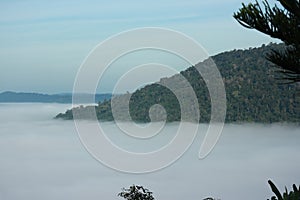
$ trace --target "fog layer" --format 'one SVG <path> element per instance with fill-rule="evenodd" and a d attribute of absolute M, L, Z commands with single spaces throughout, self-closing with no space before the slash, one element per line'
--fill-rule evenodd
<path fill-rule="evenodd" d="M 54 104 L 0 104 L 0 200 L 64 200 L 68 199 L 77 200 L 87 199 L 92 200 L 104 199 L 109 200 L 120 199 L 117 195 L 121 188 L 136 184 L 142 185 L 154 192 L 154 197 L 159 200 L 198 200 L 210 196 L 224 200 L 229 199 L 239 199 L 246 200 L 271 198 L 272 193 L 267 183 L 267 179 L 272 179 L 281 190 L 286 186 L 290 188 L 293 183 L 300 184 L 300 176 L 299 172 L 300 166 L 300 133 L 299 128 L 292 125 L 281 125 L 277 124 L 269 125 L 256 124 L 226 125 L 219 141 L 209 156 L 202 160 L 198 160 L 198 153 L 203 137 L 202 133 L 208 125 L 201 125 L 199 134 L 189 150 L 177 161 L 172 165 L 162 170 L 152 173 L 136 175 L 118 172 L 103 165 L 94 159 L 85 149 L 79 139 L 73 122 L 51 119 L 58 113 L 70 107 L 70 105 Z M 124 145 L 124 148 L 132 148 L 131 137 L 120 136 L 113 123 L 103 123 L 106 132 L 111 132 L 111 138 L 119 145 Z M 151 148 L 162 145 L 170 139 L 167 133 L 153 140 L 153 146 L 144 144 L 136 147 Z M 177 123 L 167 124 L 166 130 L 172 132 Z"/>

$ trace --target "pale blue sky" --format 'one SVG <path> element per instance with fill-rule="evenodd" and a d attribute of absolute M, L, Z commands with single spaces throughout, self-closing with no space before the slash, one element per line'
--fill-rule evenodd
<path fill-rule="evenodd" d="M 30 0 L 26 1 L 0 0 L 0 7 L 0 92 L 8 90 L 18 91 L 52 93 L 68 92 L 72 91 L 74 79 L 79 66 L 94 46 L 108 37 L 128 29 L 153 26 L 173 29 L 184 33 L 198 41 L 207 51 L 211 56 L 221 52 L 239 48 L 245 48 L 259 46 L 264 43 L 276 41 L 256 31 L 243 28 L 232 18 L 232 14 L 240 7 L 242 2 L 250 2 L 241 0 L 191 0 L 187 1 L 171 0 L 159 0 L 144 1 L 140 0 L 80 1 L 69 1 L 65 0 L 57 1 Z"/>

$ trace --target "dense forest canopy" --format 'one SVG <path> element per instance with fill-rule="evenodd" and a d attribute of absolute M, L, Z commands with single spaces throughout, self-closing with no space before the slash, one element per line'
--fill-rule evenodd
<path fill-rule="evenodd" d="M 247 50 L 235 50 L 218 54 L 212 58 L 219 69 L 224 81 L 227 99 L 227 109 L 226 122 L 261 122 L 265 123 L 282 122 L 299 122 L 299 114 L 297 109 L 299 109 L 299 97 L 297 97 L 296 92 L 299 88 L 299 84 L 285 85 L 287 84 L 277 84 L 274 78 L 274 64 L 265 59 L 265 55 L 274 49 L 280 50 L 285 47 L 283 44 L 271 44 L 263 45 L 258 48 L 251 48 Z M 173 93 L 168 89 L 156 83 L 146 86 L 134 92 L 131 97 L 129 106 L 132 119 L 138 122 L 149 122 L 149 108 L 155 104 L 159 104 L 163 106 L 167 113 L 167 121 L 181 121 L 181 116 L 180 107 L 178 101 Z M 180 72 L 189 82 L 193 88 L 197 96 L 200 110 L 200 122 L 209 122 L 211 110 L 210 97 L 206 85 L 195 67 L 200 67 L 207 61 L 205 61 Z M 108 100 L 95 106 L 97 116 L 99 120 L 109 121 L 113 120 L 111 109 L 111 102 Z M 92 106 L 85 107 L 73 108 L 79 110 L 83 113 L 83 118 L 95 108 Z M 56 116 L 57 118 L 72 119 L 72 110 L 69 110 Z M 174 79 L 176 75 L 169 78 L 163 78 L 159 81 L 164 81 Z M 122 99 L 122 95 L 117 97 Z"/>

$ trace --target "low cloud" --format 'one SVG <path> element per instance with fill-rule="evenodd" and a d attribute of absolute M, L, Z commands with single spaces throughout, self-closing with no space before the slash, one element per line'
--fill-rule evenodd
<path fill-rule="evenodd" d="M 282 191 L 286 185 L 289 189 L 293 183 L 299 184 L 300 176 L 297 172 L 300 167 L 299 147 L 300 133 L 298 127 L 278 125 L 248 124 L 235 125 L 231 124 L 225 125 L 223 133 L 217 145 L 208 157 L 199 161 L 197 157 L 202 138 L 200 134 L 184 156 L 172 165 L 155 173 L 137 175 L 121 173 L 104 166 L 93 158 L 84 148 L 79 139 L 73 121 L 52 120 L 53 116 L 69 107 L 69 105 L 51 104 L 0 104 L 0 110 L 0 169 L 0 199 L 5 200 L 32 200 L 39 199 L 50 200 L 54 199 L 61 200 L 69 199 L 78 200 L 87 199 L 91 200 L 108 199 L 118 199 L 117 194 L 123 187 L 127 187 L 133 184 L 141 184 L 153 191 L 156 199 L 172 200 L 189 199 L 202 199 L 209 196 L 224 199 L 268 199 L 272 194 L 266 180 L 272 179 Z M 116 131 L 112 123 L 104 123 L 106 130 Z M 120 144 L 129 143 L 130 139 L 120 142 Z M 169 124 L 166 128 L 174 128 L 174 124 Z M 206 125 L 201 125 L 199 129 L 205 129 Z"/>

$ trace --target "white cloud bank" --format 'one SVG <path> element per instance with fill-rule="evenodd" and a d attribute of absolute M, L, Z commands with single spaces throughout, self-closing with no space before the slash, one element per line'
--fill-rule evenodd
<path fill-rule="evenodd" d="M 103 166 L 89 155 L 81 144 L 77 135 L 72 121 L 51 120 L 56 113 L 64 111 L 70 105 L 48 104 L 0 104 L 0 200 L 54 200 L 63 200 L 67 199 L 80 200 L 85 199 L 94 200 L 105 199 L 109 200 L 119 199 L 116 195 L 123 187 L 127 187 L 132 184 L 140 184 L 154 191 L 154 196 L 159 200 L 201 199 L 210 196 L 225 199 L 268 199 L 272 194 L 267 184 L 267 179 L 272 179 L 282 191 L 285 185 L 290 188 L 293 183 L 299 184 L 300 176 L 298 172 L 300 167 L 299 146 L 300 135 L 299 128 L 293 126 L 252 124 L 232 125 L 226 125 L 223 133 L 216 147 L 210 155 L 204 160 L 198 160 L 197 156 L 202 137 L 198 137 L 191 147 L 182 158 L 168 168 L 154 173 L 138 175 L 120 173 Z M 111 123 L 106 123 L 106 130 L 114 130 Z M 119 143 L 130 145 L 130 138 Z M 113 131 L 111 136 L 116 139 Z"/>

